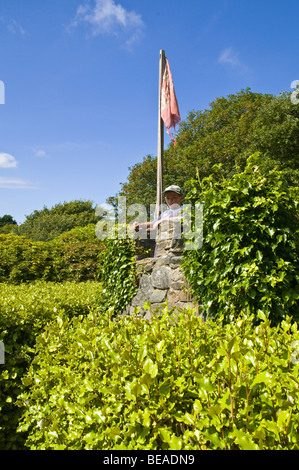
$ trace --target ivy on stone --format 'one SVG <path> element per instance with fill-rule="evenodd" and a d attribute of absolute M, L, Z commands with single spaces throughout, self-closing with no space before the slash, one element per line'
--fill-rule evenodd
<path fill-rule="evenodd" d="M 220 179 L 217 173 L 218 167 L 214 167 L 214 174 L 200 182 L 195 181 L 186 202 L 199 201 L 204 203 L 204 234 L 202 248 L 197 251 L 185 251 L 183 261 L 184 272 L 193 294 L 197 299 L 206 315 L 216 317 L 223 314 L 228 317 L 231 313 L 238 314 L 242 311 L 256 316 L 261 312 L 268 314 L 274 323 L 279 322 L 288 315 L 299 321 L 299 243 L 298 188 L 291 188 L 284 180 L 280 171 L 272 170 L 264 175 L 259 169 L 259 156 L 256 154 L 249 158 L 245 171 L 235 175 L 230 179 Z"/>

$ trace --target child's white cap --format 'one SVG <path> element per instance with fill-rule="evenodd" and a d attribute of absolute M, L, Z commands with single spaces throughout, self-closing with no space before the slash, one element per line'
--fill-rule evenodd
<path fill-rule="evenodd" d="M 178 193 L 179 195 L 183 195 L 183 191 L 182 190 L 179 186 L 175 185 L 172 185 L 168 187 L 163 191 L 164 195 L 167 191 L 168 192 L 172 191 Z"/>

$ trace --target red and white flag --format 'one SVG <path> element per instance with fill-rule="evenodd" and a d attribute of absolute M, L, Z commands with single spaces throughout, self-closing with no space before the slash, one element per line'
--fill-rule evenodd
<path fill-rule="evenodd" d="M 175 93 L 172 76 L 167 58 L 165 58 L 165 68 L 163 76 L 161 91 L 161 117 L 163 120 L 166 127 L 168 133 L 175 145 L 175 138 L 173 138 L 170 132 L 170 129 L 175 127 L 181 120 L 179 109 Z"/>

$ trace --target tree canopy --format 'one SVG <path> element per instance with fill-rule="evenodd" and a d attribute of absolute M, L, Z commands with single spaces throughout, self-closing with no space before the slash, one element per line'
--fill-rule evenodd
<path fill-rule="evenodd" d="M 7 215 L 7 214 L 1 217 L 0 218 L 0 228 L 5 226 L 6 225 L 17 225 L 17 223 L 13 218 L 11 215 Z"/>
<path fill-rule="evenodd" d="M 27 237 L 34 241 L 46 241 L 51 240 L 61 234 L 70 230 L 75 227 L 83 227 L 89 224 L 96 224 L 100 218 L 95 215 L 95 210 L 92 201 L 73 200 L 75 201 L 60 203 L 49 209 L 45 207 L 41 210 L 36 210 L 26 218 L 25 222 L 19 227 L 18 233 Z"/>
<path fill-rule="evenodd" d="M 283 93 L 277 97 L 268 94 L 254 93 L 249 88 L 234 94 L 218 98 L 210 104 L 210 108 L 204 111 L 198 111 L 192 110 L 184 121 L 179 126 L 176 146 L 171 143 L 164 153 L 164 185 L 177 184 L 184 188 L 186 192 L 190 189 L 188 181 L 197 176 L 202 179 L 210 175 L 214 164 L 221 164 L 221 175 L 225 178 L 230 178 L 236 173 L 244 170 L 247 157 L 254 152 L 260 152 L 262 156 L 261 170 L 267 171 L 275 166 L 284 172 L 285 177 L 289 184 L 298 185 L 299 181 L 298 159 L 299 153 L 299 106 L 292 104 L 289 93 Z M 107 201 L 116 204 L 117 195 L 127 196 L 127 204 L 139 203 L 146 204 L 155 203 L 156 197 L 156 157 L 149 155 L 129 169 L 129 174 L 126 182 L 122 184 L 120 193 Z"/>

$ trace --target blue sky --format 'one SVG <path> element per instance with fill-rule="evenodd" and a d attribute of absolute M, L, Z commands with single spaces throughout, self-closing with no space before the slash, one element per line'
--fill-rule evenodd
<path fill-rule="evenodd" d="M 216 97 L 236 93 L 247 86 L 256 92 L 278 94 L 282 91 L 291 91 L 291 82 L 299 78 L 299 2 L 295 0 L 184 0 L 23 0 L 0 0 L 0 80 L 5 88 L 0 107 L 0 216 L 10 214 L 21 224 L 31 212 L 63 202 L 76 199 L 91 200 L 96 204 L 103 204 L 108 197 L 116 194 L 129 174 L 129 168 L 149 154 L 156 155 L 157 148 L 159 50 L 164 49 L 169 60 L 182 120 L 193 110 L 205 110 Z M 165 149 L 169 144 L 169 137 L 165 132 Z"/>

